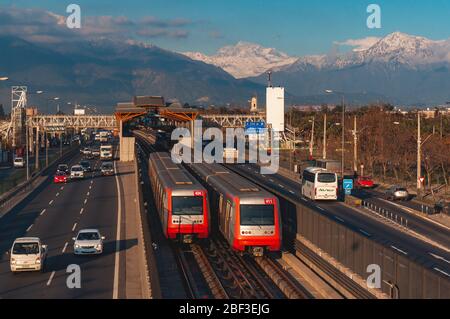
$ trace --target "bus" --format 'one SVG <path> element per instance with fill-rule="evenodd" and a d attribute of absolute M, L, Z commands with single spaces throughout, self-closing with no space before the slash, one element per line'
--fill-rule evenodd
<path fill-rule="evenodd" d="M 338 200 L 338 177 L 335 172 L 331 172 L 325 169 L 318 167 L 311 167 L 305 169 L 302 175 L 302 179 L 301 194 L 306 197 L 312 200 Z"/>

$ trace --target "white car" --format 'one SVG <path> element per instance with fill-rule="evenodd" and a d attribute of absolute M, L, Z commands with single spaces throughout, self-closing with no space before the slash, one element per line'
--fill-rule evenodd
<path fill-rule="evenodd" d="M 48 249 L 47 246 L 42 244 L 39 238 L 31 237 L 24 238 L 19 238 L 15 240 L 10 251 L 10 268 L 13 273 L 27 271 L 44 271 L 46 258 Z"/>
<path fill-rule="evenodd" d="M 73 238 L 74 244 L 74 254 L 78 255 L 95 254 L 101 254 L 103 251 L 103 242 L 106 238 L 100 234 L 99 230 L 95 229 L 85 229 L 79 231 L 77 236 Z"/>
<path fill-rule="evenodd" d="M 78 165 L 73 165 L 75 166 L 72 166 L 70 174 L 71 179 L 83 179 L 84 177 L 84 170 L 82 166 Z"/>
<path fill-rule="evenodd" d="M 14 167 L 17 168 L 24 168 L 25 166 L 25 161 L 22 157 L 18 157 L 14 159 Z"/>

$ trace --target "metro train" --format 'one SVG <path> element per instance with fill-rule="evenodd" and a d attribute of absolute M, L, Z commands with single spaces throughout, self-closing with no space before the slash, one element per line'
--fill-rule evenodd
<path fill-rule="evenodd" d="M 231 248 L 236 251 L 245 252 L 257 257 L 262 256 L 268 251 L 275 252 L 280 250 L 282 240 L 281 221 L 279 203 L 276 196 L 260 188 L 246 179 L 218 164 L 189 164 L 192 171 L 201 178 L 203 185 L 208 189 L 211 212 L 218 212 L 211 216 L 211 223 L 218 226 L 219 230 L 228 242 Z"/>
<path fill-rule="evenodd" d="M 173 163 L 169 153 L 163 152 L 155 152 L 150 155 L 149 162 L 149 175 L 157 209 L 166 238 L 178 240 L 184 243 L 192 243 L 194 240 L 208 238 L 210 230 L 210 221 L 209 214 L 208 193 L 206 189 L 181 165 Z"/>

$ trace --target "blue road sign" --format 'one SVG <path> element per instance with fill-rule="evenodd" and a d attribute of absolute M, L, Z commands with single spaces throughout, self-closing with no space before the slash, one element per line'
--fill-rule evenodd
<path fill-rule="evenodd" d="M 344 179 L 343 182 L 343 186 L 344 190 L 350 190 L 350 192 L 353 188 L 353 180 L 351 179 Z"/>
<path fill-rule="evenodd" d="M 351 195 L 352 194 L 352 190 L 350 189 L 345 189 L 345 195 Z"/>
<path fill-rule="evenodd" d="M 265 122 L 261 121 L 256 121 L 258 122 L 246 122 L 245 125 L 245 130 L 247 134 L 257 134 L 264 133 L 265 128 L 266 126 Z"/>

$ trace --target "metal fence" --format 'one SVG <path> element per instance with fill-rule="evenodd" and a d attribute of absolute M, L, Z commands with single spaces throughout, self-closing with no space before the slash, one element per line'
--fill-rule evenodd
<path fill-rule="evenodd" d="M 295 248 L 296 234 L 298 233 L 342 264 L 351 269 L 364 279 L 368 277 L 367 266 L 372 265 L 379 265 L 381 269 L 381 290 L 394 298 L 450 299 L 450 279 L 435 269 L 430 269 L 420 263 L 390 249 L 344 226 L 304 205 L 293 203 L 285 199 L 280 199 L 281 210 L 283 214 L 283 224 L 284 238 L 289 247 Z"/>

